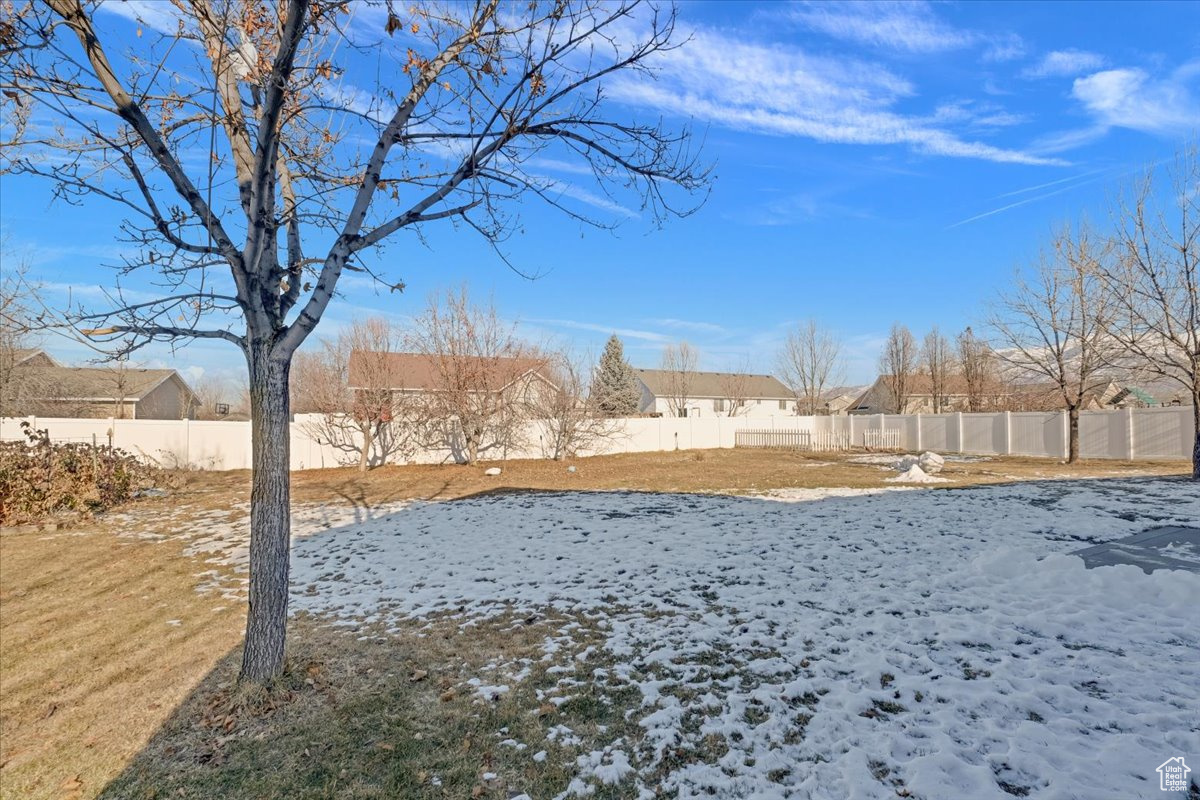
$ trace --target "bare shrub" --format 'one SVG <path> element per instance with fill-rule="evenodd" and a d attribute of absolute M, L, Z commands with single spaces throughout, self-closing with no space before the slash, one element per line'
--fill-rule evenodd
<path fill-rule="evenodd" d="M 155 466 L 147 465 L 128 452 L 105 445 L 51 442 L 46 430 L 35 430 L 27 421 L 21 425 L 26 440 L 0 442 L 0 524 L 11 525 L 32 523 L 63 512 L 93 513 L 109 509 L 131 500 L 140 490 L 166 484 L 166 474 Z"/>

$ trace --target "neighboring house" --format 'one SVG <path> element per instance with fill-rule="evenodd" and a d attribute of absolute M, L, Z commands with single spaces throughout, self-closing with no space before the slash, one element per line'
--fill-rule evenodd
<path fill-rule="evenodd" d="M 199 401 L 196 395 L 175 370 L 58 366 L 47 356 L 52 366 L 47 366 L 35 354 L 14 371 L 31 388 L 17 411 L 21 415 L 64 417 L 138 419 L 193 419 Z"/>
<path fill-rule="evenodd" d="M 1055 411 L 1064 410 L 1065 406 L 1059 386 L 1049 383 L 1016 384 L 1011 388 L 1005 408 L 1014 411 Z M 1084 394 L 1080 410 L 1093 411 L 1109 409 L 1115 407 L 1112 401 L 1122 393 L 1122 387 L 1111 381 L 1103 381 Z"/>
<path fill-rule="evenodd" d="M 548 373 L 545 361 L 532 358 L 457 356 L 435 356 L 413 353 L 386 353 L 355 350 L 349 355 L 348 386 L 358 392 L 386 390 L 417 397 L 453 391 L 484 392 L 518 392 L 523 400 L 533 402 L 540 392 L 559 390 Z"/>
<path fill-rule="evenodd" d="M 897 412 L 890 385 L 890 376 L 881 376 L 851 405 L 848 414 L 878 414 L 885 413 L 924 414 L 935 413 L 930 377 L 923 373 L 910 376 L 908 396 L 904 408 Z M 1033 411 L 1057 411 L 1065 408 L 1060 390 L 1056 385 L 1046 382 L 999 385 L 983 399 L 987 410 Z M 1095 411 L 1120 407 L 1115 402 L 1127 391 L 1114 382 L 1105 379 L 1084 395 L 1081 410 Z M 959 375 L 949 376 L 941 398 L 940 413 L 965 412 L 969 410 L 969 397 L 965 380 Z"/>
<path fill-rule="evenodd" d="M 731 373 L 705 372 L 687 372 L 686 382 L 688 386 L 686 407 L 680 416 L 695 417 L 725 416 L 756 417 L 794 416 L 796 403 L 794 393 L 774 376 Z M 641 413 L 673 416 L 671 399 L 677 375 L 669 371 L 649 369 L 634 369 L 641 387 L 642 397 L 639 407 Z"/>
<path fill-rule="evenodd" d="M 38 349 L 17 349 L 14 354 L 13 367 L 59 367 L 60 365 L 50 356 L 44 350 Z"/>
<path fill-rule="evenodd" d="M 845 416 L 863 394 L 867 387 L 857 386 L 859 387 L 836 387 L 823 393 L 819 400 L 818 414 L 829 416 Z"/>
<path fill-rule="evenodd" d="M 931 380 L 928 374 L 916 373 L 908 378 L 908 395 L 904 408 L 897 411 L 896 404 L 890 385 L 890 375 L 881 375 L 847 409 L 847 414 L 934 413 L 935 407 Z M 965 381 L 960 375 L 948 376 L 939 408 L 942 413 L 967 410 L 969 399 Z"/>

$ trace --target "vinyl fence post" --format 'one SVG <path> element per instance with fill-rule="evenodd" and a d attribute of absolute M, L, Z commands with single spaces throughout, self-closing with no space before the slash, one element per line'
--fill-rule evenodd
<path fill-rule="evenodd" d="M 1126 435 L 1125 439 L 1126 449 L 1126 458 L 1131 461 L 1136 458 L 1136 451 L 1134 435 L 1134 409 L 1131 407 L 1123 410 L 1125 429 Z"/>
<path fill-rule="evenodd" d="M 916 429 L 916 434 L 915 449 L 919 452 L 923 450 L 922 443 L 921 422 L 922 416 L 919 412 L 915 415 Z"/>
<path fill-rule="evenodd" d="M 1069 458 L 1070 448 L 1069 442 L 1070 436 L 1070 425 L 1068 412 L 1065 410 L 1061 412 L 1062 428 L 1062 458 L 1065 459 Z"/>
<path fill-rule="evenodd" d="M 1006 410 L 1004 413 L 1004 455 L 1011 455 L 1013 451 L 1012 446 L 1012 418 L 1011 411 Z"/>
<path fill-rule="evenodd" d="M 964 437 L 963 412 L 956 412 L 956 436 L 957 452 L 961 453 L 965 452 L 964 443 Z"/>

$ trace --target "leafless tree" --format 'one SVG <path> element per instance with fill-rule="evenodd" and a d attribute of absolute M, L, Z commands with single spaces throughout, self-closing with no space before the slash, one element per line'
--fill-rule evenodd
<path fill-rule="evenodd" d="M 777 358 L 777 364 L 780 376 L 795 394 L 800 410 L 808 416 L 816 415 L 821 406 L 821 400 L 827 389 L 839 381 L 843 373 L 842 345 L 833 333 L 820 327 L 814 319 L 801 324 L 789 333 Z"/>
<path fill-rule="evenodd" d="M 547 378 L 545 357 L 518 336 L 514 326 L 503 322 L 492 303 L 473 305 L 466 287 L 432 295 L 424 314 L 416 321 L 412 335 L 415 350 L 427 359 L 432 371 L 432 386 L 412 401 L 420 406 L 419 417 L 428 423 L 427 443 L 447 445 L 461 463 L 474 464 L 481 456 L 502 457 L 525 442 L 521 438 L 539 392 L 553 388 Z"/>
<path fill-rule="evenodd" d="M 880 376 L 889 392 L 892 403 L 892 413 L 902 414 L 906 411 L 913 388 L 914 378 L 918 373 L 919 363 L 919 351 L 917 343 L 910 330 L 899 322 L 892 326 L 879 363 Z"/>
<path fill-rule="evenodd" d="M 957 361 L 961 371 L 967 395 L 967 410 L 971 412 L 994 410 L 1002 393 L 997 360 L 989 344 L 975 335 L 972 329 L 969 325 L 956 339 Z"/>
<path fill-rule="evenodd" d="M 197 420 L 219 420 L 225 418 L 231 412 L 236 400 L 237 388 L 228 380 L 215 375 L 205 374 L 188 383 L 195 394 L 194 413 Z"/>
<path fill-rule="evenodd" d="M 373 317 L 353 322 L 341 331 L 335 339 L 322 341 L 321 350 L 297 361 L 293 384 L 301 406 L 314 417 L 304 420 L 303 427 L 314 440 L 355 455 L 360 472 L 385 462 L 411 445 L 415 420 L 409 418 L 405 395 L 394 390 L 401 379 L 392 355 L 399 351 L 403 332 L 387 318 Z"/>
<path fill-rule="evenodd" d="M 665 374 L 668 408 L 674 417 L 686 417 L 693 389 L 698 358 L 697 352 L 686 340 L 664 347 L 659 367 Z"/>
<path fill-rule="evenodd" d="M 998 338 L 997 357 L 1020 376 L 1047 381 L 1069 416 L 1068 460 L 1073 463 L 1079 459 L 1079 414 L 1088 396 L 1108 381 L 1104 372 L 1112 360 L 1112 341 L 1109 335 L 1113 305 L 1105 289 L 1104 262 L 1110 252 L 1107 243 L 1096 240 L 1085 224 L 1075 230 L 1065 227 L 1054 235 L 1048 252 L 1042 254 L 1031 277 L 1017 276 L 1014 289 L 1001 296 L 990 323 Z"/>
<path fill-rule="evenodd" d="M 543 356 L 546 373 L 551 385 L 539 387 L 531 396 L 531 414 L 539 428 L 544 455 L 557 460 L 573 457 L 580 452 L 593 449 L 601 443 L 619 436 L 622 428 L 622 422 L 609 416 L 602 407 L 603 397 L 590 391 L 589 367 L 584 359 L 574 357 L 565 349 Z"/>
<path fill-rule="evenodd" d="M 748 412 L 749 408 L 747 404 L 751 387 L 751 377 L 747 360 L 743 359 L 736 370 L 724 372 L 719 380 L 719 387 L 724 414 L 728 417 L 736 417 Z"/>
<path fill-rule="evenodd" d="M 930 381 L 933 412 L 940 413 L 948 408 L 948 398 L 950 383 L 959 370 L 954 351 L 949 341 L 934 325 L 926 335 L 922 343 L 921 364 Z"/>
<path fill-rule="evenodd" d="M 37 326 L 37 306 L 30 300 L 35 288 L 28 282 L 28 265 L 14 254 L 6 253 L 4 259 L 9 266 L 0 271 L 0 416 L 17 416 L 31 413 L 33 401 L 46 394 L 40 371 L 21 364 L 35 344 L 34 332 Z"/>
<path fill-rule="evenodd" d="M 1122 364 L 1137 374 L 1147 375 L 1163 383 L 1180 386 L 1191 398 L 1196 435 L 1192 456 L 1192 477 L 1200 480 L 1200 143 L 1192 142 L 1178 157 L 1164 189 L 1151 170 L 1116 207 L 1116 256 L 1108 266 L 1106 277 L 1115 311 L 1109 333 L 1120 345 L 1123 352 Z"/>
<path fill-rule="evenodd" d="M 5 20 L 0 99 L 9 120 L 0 170 L 47 179 L 68 202 L 105 198 L 125 210 L 126 261 L 117 275 L 149 272 L 162 291 L 160 299 L 133 301 L 114 288 L 112 308 L 69 310 L 69 319 L 96 339 L 129 349 L 150 340 L 221 339 L 244 352 L 249 378 L 253 435 L 249 609 L 241 678 L 260 684 L 280 674 L 284 661 L 288 594 L 289 498 L 288 384 L 293 354 L 318 325 L 345 271 L 354 270 L 401 289 L 399 277 L 378 275 L 367 252 L 395 233 L 449 220 L 497 245 L 518 226 L 512 201 L 535 196 L 581 221 L 597 223 L 538 165 L 570 158 L 618 201 L 629 191 L 656 220 L 680 212 L 668 192 L 703 190 L 708 176 L 689 148 L 690 137 L 630 121 L 626 110 L 611 114 L 600 86 L 617 74 L 644 74 L 655 54 L 674 48 L 674 13 L 633 2 L 570 2 L 354 5 L 347 0 L 186 0 L 154 8 L 175 21 L 155 30 L 148 19 L 134 47 L 123 48 L 118 29 L 134 26 L 81 0 L 18 1 L 19 9 Z M 361 74 L 354 71 L 364 52 L 381 67 Z"/>

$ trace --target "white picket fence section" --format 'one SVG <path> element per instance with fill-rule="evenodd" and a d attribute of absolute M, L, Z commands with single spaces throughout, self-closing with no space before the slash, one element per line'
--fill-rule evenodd
<path fill-rule="evenodd" d="M 841 433 L 803 429 L 775 429 L 759 430 L 738 430 L 735 434 L 735 448 L 787 449 L 814 452 L 828 452 L 850 450 L 849 436 Z"/>
<path fill-rule="evenodd" d="M 803 441 L 810 450 L 832 450 L 858 448 L 1064 458 L 1067 452 L 1068 424 L 1065 412 L 999 412 L 974 414 L 848 416 L 844 417 L 706 418 L 635 418 L 616 421 L 613 433 L 583 455 L 736 447 L 747 432 L 780 434 L 778 441 Z M 250 422 L 95 419 L 0 418 L 0 440 L 20 440 L 22 421 L 48 431 L 53 440 L 111 444 L 165 465 L 218 470 L 251 467 Z M 1190 459 L 1194 432 L 1193 412 L 1190 406 L 1081 413 L 1081 456 L 1098 459 Z M 293 470 L 333 467 L 357 463 L 357 454 L 313 439 L 302 417 L 291 425 L 291 457 Z M 524 444 L 503 454 L 508 458 L 547 458 L 549 437 L 540 422 L 530 422 L 522 437 Z M 438 463 L 454 460 L 450 449 L 434 449 L 404 456 L 405 462 Z M 495 450 L 484 457 L 501 458 Z"/>

